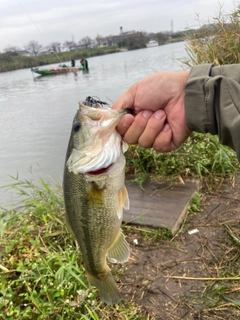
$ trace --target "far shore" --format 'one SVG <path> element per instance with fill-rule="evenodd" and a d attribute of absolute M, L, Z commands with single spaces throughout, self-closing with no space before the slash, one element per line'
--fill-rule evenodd
<path fill-rule="evenodd" d="M 6 72 L 11 71 L 28 68 L 39 67 L 52 64 L 59 63 L 59 64 L 63 63 L 67 63 L 73 59 L 77 61 L 83 58 L 87 58 L 114 53 L 121 52 L 123 51 L 121 48 L 114 46 L 109 47 L 97 48 L 91 48 L 83 50 L 47 54 L 35 56 L 23 56 L 17 55 L 12 52 L 4 53 L 0 54 L 0 72 Z M 174 41 L 170 41 L 164 44 L 169 44 L 175 42 L 179 42 L 183 41 L 182 38 Z M 124 51 L 126 51 L 128 51 L 126 47 Z"/>

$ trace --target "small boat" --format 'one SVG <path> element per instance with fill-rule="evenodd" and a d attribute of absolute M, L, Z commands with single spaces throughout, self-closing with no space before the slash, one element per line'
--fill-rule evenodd
<path fill-rule="evenodd" d="M 71 67 L 65 66 L 67 67 L 61 66 L 55 68 L 54 67 L 50 68 L 46 68 L 42 69 L 38 68 L 31 68 L 31 71 L 35 73 L 39 74 L 43 76 L 52 75 L 60 74 L 71 73 L 71 72 L 75 73 L 84 69 L 81 67 Z"/>
<path fill-rule="evenodd" d="M 151 40 L 145 45 L 149 48 L 150 47 L 158 46 L 160 44 L 155 40 Z"/>

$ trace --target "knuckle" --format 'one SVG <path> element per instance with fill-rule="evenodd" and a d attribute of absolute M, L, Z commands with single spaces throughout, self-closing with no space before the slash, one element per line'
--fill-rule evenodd
<path fill-rule="evenodd" d="M 141 128 L 141 129 L 145 127 L 147 122 L 144 118 L 140 117 L 137 118 L 137 116 L 134 121 L 134 124 L 136 128 Z"/>
<path fill-rule="evenodd" d="M 138 140 L 138 144 L 143 147 L 146 148 L 151 148 L 153 144 L 152 141 L 151 141 L 148 139 L 147 139 L 140 137 Z"/>
<path fill-rule="evenodd" d="M 126 134 L 124 136 L 124 140 L 129 144 L 136 144 L 138 141 L 138 139 L 132 135 Z"/>
<path fill-rule="evenodd" d="M 155 146 L 154 144 L 153 148 L 156 152 L 163 153 L 167 153 L 168 152 L 167 148 L 163 148 L 162 146 L 158 147 L 160 146 Z"/>
<path fill-rule="evenodd" d="M 166 143 L 160 141 L 160 140 L 156 141 L 155 141 L 153 145 L 153 149 L 158 152 L 165 153 L 170 151 L 170 147 L 169 143 L 164 142 Z"/>
<path fill-rule="evenodd" d="M 150 148 L 152 147 L 152 144 L 147 143 L 143 142 L 142 142 L 138 142 L 138 144 L 144 148 L 147 148 L 145 149 Z"/>

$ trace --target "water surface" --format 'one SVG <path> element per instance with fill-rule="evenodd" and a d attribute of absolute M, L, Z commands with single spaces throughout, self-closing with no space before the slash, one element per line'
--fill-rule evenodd
<path fill-rule="evenodd" d="M 0 187 L 13 181 L 8 177 L 19 175 L 20 179 L 26 179 L 38 181 L 40 177 L 48 181 L 52 180 L 62 183 L 63 165 L 73 117 L 78 107 L 78 102 L 89 96 L 96 96 L 103 101 L 111 102 L 115 100 L 135 82 L 157 71 L 172 70 L 178 70 L 182 68 L 178 60 L 186 57 L 184 43 L 175 43 L 161 46 L 95 57 L 88 59 L 90 71 L 88 74 L 80 72 L 76 75 L 72 74 L 66 74 L 44 77 L 33 75 L 30 69 L 26 69 L 3 73 L 0 73 L 0 168 Z M 12 201 L 13 195 L 3 189 L 0 189 L 0 206 L 6 206 Z M 75 65 L 80 65 L 78 60 Z"/>

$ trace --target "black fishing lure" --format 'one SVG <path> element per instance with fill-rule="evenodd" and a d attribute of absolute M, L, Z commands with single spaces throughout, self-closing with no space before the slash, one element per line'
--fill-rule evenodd
<path fill-rule="evenodd" d="M 108 106 L 110 105 L 106 102 L 104 102 L 98 99 L 97 101 L 95 98 L 95 97 L 88 96 L 83 103 L 85 105 L 91 107 L 96 107 L 97 104 L 99 106 L 102 107 L 105 105 L 109 105 Z M 125 108 L 126 112 L 135 116 L 135 114 L 134 109 L 130 108 Z"/>
<path fill-rule="evenodd" d="M 84 105 L 86 105 L 91 107 L 95 107 L 96 104 L 98 104 L 102 106 L 105 105 L 110 105 L 106 102 L 104 102 L 100 100 L 96 100 L 95 97 L 88 96 L 85 100 L 84 103 Z"/>

